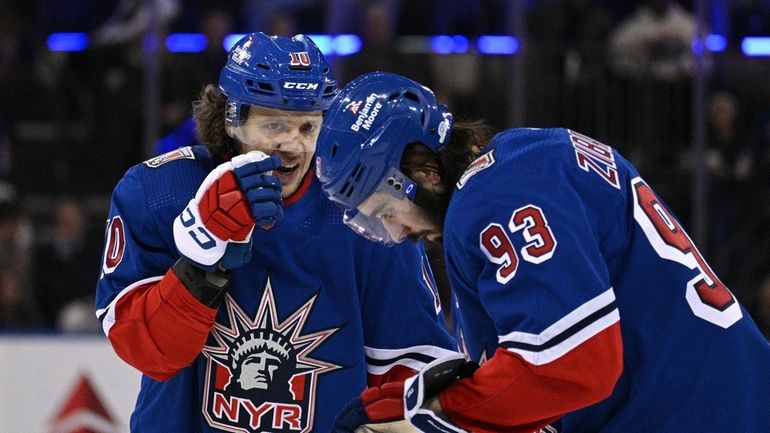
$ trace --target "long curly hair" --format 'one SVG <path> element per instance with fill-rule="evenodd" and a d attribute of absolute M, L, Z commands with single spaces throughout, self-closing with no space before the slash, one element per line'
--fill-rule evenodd
<path fill-rule="evenodd" d="M 206 146 L 215 160 L 219 162 L 229 161 L 236 154 L 236 146 L 234 140 L 225 132 L 225 118 L 227 98 L 215 84 L 208 84 L 202 90 L 199 98 L 192 103 L 192 116 L 195 123 L 195 131 L 197 140 Z"/>
<path fill-rule="evenodd" d="M 482 153 L 489 142 L 493 137 L 496 131 L 483 120 L 475 120 L 471 121 L 459 121 L 453 124 L 450 141 L 447 146 L 441 149 L 438 156 L 444 179 L 446 184 L 450 186 L 449 191 L 453 185 L 455 185 L 470 164 Z"/>
<path fill-rule="evenodd" d="M 434 160 L 438 165 L 446 191 L 451 195 L 454 186 L 468 167 L 483 151 L 496 132 L 492 127 L 482 120 L 474 120 L 472 121 L 458 121 L 453 125 L 450 142 L 439 151 L 437 155 L 428 148 L 420 143 L 411 143 L 406 147 L 401 160 L 401 171 L 408 175 L 414 170 Z"/>

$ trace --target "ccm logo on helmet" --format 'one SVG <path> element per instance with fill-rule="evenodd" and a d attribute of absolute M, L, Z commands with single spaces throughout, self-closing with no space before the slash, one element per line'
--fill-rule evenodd
<path fill-rule="evenodd" d="M 284 82 L 283 88 L 287 89 L 310 90 L 314 90 L 318 89 L 318 83 L 293 82 Z"/>

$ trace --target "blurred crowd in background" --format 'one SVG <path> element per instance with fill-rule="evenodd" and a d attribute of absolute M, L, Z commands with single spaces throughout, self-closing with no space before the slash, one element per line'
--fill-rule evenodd
<path fill-rule="evenodd" d="M 100 328 L 93 312 L 93 292 L 100 270 L 103 228 L 111 190 L 127 168 L 154 155 L 145 142 L 147 98 L 158 98 L 158 138 L 186 130 L 192 102 L 205 84 L 216 82 L 227 53 L 221 43 L 228 34 L 261 31 L 270 34 L 355 34 L 361 36 L 362 48 L 353 55 L 328 57 L 341 85 L 365 71 L 386 70 L 401 73 L 430 85 L 459 118 L 485 118 L 495 126 L 568 127 L 606 142 L 631 159 L 688 228 L 693 216 L 692 180 L 698 166 L 706 166 L 706 232 L 696 241 L 718 275 L 747 307 L 770 337 L 770 57 L 747 57 L 740 47 L 745 36 L 770 36 L 770 0 L 701 0 L 706 32 L 721 35 L 724 45 L 697 56 L 692 44 L 699 27 L 696 1 L 486 0 L 243 0 L 226 2 L 206 0 L 6 0 L 0 3 L 0 329 L 15 331 L 96 332 Z M 448 55 L 410 48 L 411 36 L 462 35 L 469 37 L 515 34 L 522 45 L 516 55 L 483 55 L 470 49 Z M 202 33 L 208 37 L 208 48 L 196 53 L 159 52 L 158 79 L 148 96 L 146 38 L 150 22 L 166 33 Z M 45 37 L 56 32 L 86 32 L 90 38 L 87 50 L 74 52 L 51 51 Z M 696 159 L 693 132 L 697 108 L 704 114 L 705 152 Z M 705 97 L 700 107 L 693 107 L 695 74 L 705 77 Z"/>

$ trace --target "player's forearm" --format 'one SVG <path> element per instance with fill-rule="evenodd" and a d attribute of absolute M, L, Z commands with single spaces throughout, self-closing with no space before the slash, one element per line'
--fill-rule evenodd
<path fill-rule="evenodd" d="M 619 324 L 606 329 L 555 361 L 539 366 L 529 364 L 517 355 L 502 348 L 470 378 L 459 381 L 439 394 L 442 411 L 454 423 L 467 430 L 482 433 L 498 431 L 530 432 L 557 419 L 566 413 L 594 404 L 610 395 L 622 370 L 622 348 Z"/>
<path fill-rule="evenodd" d="M 166 380 L 183 368 L 191 364 L 199 354 L 214 323 L 217 310 L 204 305 L 196 299 L 173 271 L 169 270 L 161 280 L 153 284 L 136 287 L 119 299 L 115 306 L 115 323 L 109 330 L 108 337 L 116 353 L 126 362 L 156 380 Z"/>

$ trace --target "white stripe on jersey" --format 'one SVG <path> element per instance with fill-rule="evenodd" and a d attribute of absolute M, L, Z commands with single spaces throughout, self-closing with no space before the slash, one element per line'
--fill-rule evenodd
<path fill-rule="evenodd" d="M 522 356 L 526 361 L 536 365 L 542 365 L 554 361 L 608 327 L 619 321 L 619 313 L 615 304 L 615 297 L 613 289 L 609 288 L 608 290 L 583 304 L 543 331 L 539 334 L 534 334 L 515 331 L 499 337 L 499 343 L 508 350 Z"/>
<path fill-rule="evenodd" d="M 367 373 L 374 375 L 384 375 L 396 365 L 404 365 L 416 371 L 420 371 L 424 366 L 436 359 L 445 357 L 457 353 L 440 347 L 427 345 L 419 345 L 401 349 L 381 349 L 369 347 L 365 347 L 365 351 L 367 366 Z"/>

